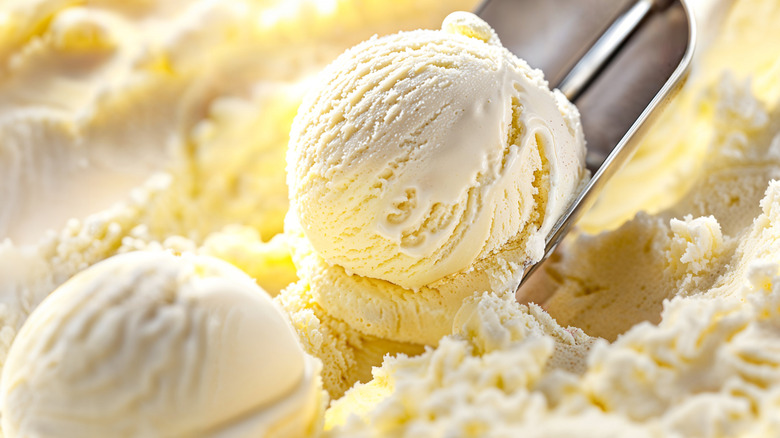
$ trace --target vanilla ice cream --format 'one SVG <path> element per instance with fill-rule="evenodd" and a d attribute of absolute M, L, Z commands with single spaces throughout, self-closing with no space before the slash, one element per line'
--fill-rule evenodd
<path fill-rule="evenodd" d="M 288 182 L 294 207 L 307 238 L 325 260 L 357 275 L 385 280 L 408 289 L 418 289 L 444 277 L 470 269 L 474 263 L 508 249 L 523 249 L 512 260 L 523 265 L 541 259 L 546 235 L 572 199 L 583 177 L 584 142 L 576 109 L 558 92 L 551 92 L 540 71 L 534 70 L 502 47 L 491 27 L 477 17 L 464 12 L 449 15 L 439 31 L 422 30 L 371 39 L 347 51 L 328 67 L 301 106 L 292 129 L 288 157 Z"/>
<path fill-rule="evenodd" d="M 316 433 L 325 402 L 319 375 L 321 364 L 301 350 L 291 326 L 266 294 L 243 272 L 220 260 L 202 256 L 177 256 L 161 252 L 133 252 L 111 258 L 82 272 L 53 292 L 28 318 L 12 346 L 2 376 L 3 430 L 6 437 L 84 436 L 300 436 Z"/>
<path fill-rule="evenodd" d="M 334 401 L 325 412 L 325 436 L 510 436 L 659 437 L 780 436 L 780 182 L 780 73 L 780 1 L 737 0 L 712 45 L 699 53 L 687 83 L 649 131 L 633 160 L 607 184 L 599 201 L 534 277 L 535 297 L 554 296 L 543 305 L 518 305 L 510 296 L 534 238 L 501 245 L 514 230 L 495 230 L 475 249 L 479 228 L 413 227 L 439 191 L 466 213 L 457 193 L 464 188 L 411 185 L 423 212 L 398 217 L 369 210 L 311 225 L 289 213 L 284 159 L 294 116 L 306 90 L 319 85 L 314 75 L 349 47 L 374 35 L 438 27 L 452 10 L 476 8 L 477 0 L 400 0 L 386 3 L 355 0 L 198 0 L 66 2 L 59 0 L 12 0 L 0 6 L 0 290 L 0 352 L 3 436 L 30 434 L 97 436 L 137 435 L 264 436 L 274 424 L 297 436 L 318 435 L 323 428 L 321 383 Z M 417 60 L 410 77 L 386 77 L 359 102 L 381 96 L 361 116 L 349 97 L 326 90 L 335 111 L 310 125 L 347 142 L 341 147 L 312 144 L 311 168 L 291 169 L 302 193 L 308 184 L 330 199 L 394 209 L 393 199 L 370 198 L 371 162 L 384 172 L 393 156 L 400 161 L 382 190 L 406 196 L 407 176 L 426 173 L 404 157 L 429 160 L 429 175 L 440 177 L 451 158 L 433 159 L 439 145 L 483 117 L 491 140 L 506 110 L 478 104 L 507 92 L 525 106 L 536 91 L 518 94 L 494 74 L 504 68 L 510 81 L 534 85 L 539 73 L 508 67 L 488 26 L 462 14 L 450 17 L 425 47 L 467 49 Z M 209 313 L 226 330 L 245 330 L 229 341 L 211 345 L 207 329 L 192 353 L 202 360 L 183 360 L 173 330 L 161 331 L 175 312 L 184 320 Z M 451 164 L 465 174 L 484 168 L 480 182 L 507 189 L 516 200 L 531 193 L 505 185 L 493 166 L 497 149 L 475 147 L 470 161 Z M 357 232 L 380 243 L 370 255 L 351 237 L 326 249 L 310 240 L 316 226 L 339 235 L 341 225 L 367 222 L 373 213 L 377 220 Z M 192 256 L 161 255 L 161 251 L 214 256 L 234 264 L 274 296 L 295 334 L 247 277 Z M 503 215 L 500 202 L 472 219 L 542 229 L 525 210 Z M 355 199 L 318 183 L 330 158 L 332 175 L 356 176 Z M 385 71 L 399 73 L 408 68 L 384 42 L 404 40 L 396 35 L 362 45 L 395 60 Z M 375 85 L 381 71 L 371 71 L 372 62 L 331 78 Z M 527 170 L 539 164 L 545 148 L 520 140 L 505 157 L 531 156 Z M 358 139 L 376 134 L 387 148 L 375 157 L 354 147 Z M 439 89 L 430 68 L 452 75 L 441 93 L 415 100 L 415 90 Z M 486 205 L 500 199 L 486 184 L 470 189 Z M 436 120 L 453 124 L 452 133 L 432 125 L 416 127 L 448 103 Z M 475 66 L 471 88 L 450 64 Z M 408 156 L 388 142 L 395 133 L 411 142 Z M 453 109 L 464 101 L 446 90 L 457 90 L 473 98 L 457 115 Z M 149 263 L 114 255 L 142 249 Z M 346 115 L 377 124 L 376 129 L 348 124 Z M 170 303 L 154 299 L 153 287 L 162 284 Z M 531 178 L 507 160 L 505 168 L 527 182 Z M 339 206 L 312 204 L 312 209 L 335 215 Z M 131 294 L 117 289 L 120 284 L 145 285 Z M 143 382 L 159 364 L 159 384 Z M 316 139 L 296 123 L 296 138 Z M 564 125 L 575 114 L 560 102 Z M 463 249 L 448 240 L 462 230 Z M 268 315 L 263 323 L 234 315 Z M 384 266 L 378 259 L 394 252 L 400 255 Z M 452 144 L 463 146 L 472 133 L 467 131 Z M 328 104 L 307 99 L 313 112 Z M 689 5 L 715 5 L 711 0 L 690 0 Z M 493 95 L 485 94 L 488 83 L 500 85 Z M 97 264 L 110 257 L 125 266 Z M 420 117 L 400 111 L 406 102 Z M 349 84 L 334 82 L 331 87 L 349 91 Z M 301 350 L 322 360 L 321 369 Z M 293 200 L 293 212 L 309 208 Z M 283 334 L 267 339 L 274 326 Z M 211 390 L 222 379 L 225 391 Z M 419 261 L 405 268 L 402 259 Z"/>
<path fill-rule="evenodd" d="M 304 342 L 305 349 L 324 361 L 326 389 L 336 398 L 356 381 L 364 381 L 385 354 L 420 352 L 425 345 L 434 345 L 452 330 L 453 318 L 464 300 L 477 291 L 502 291 L 516 287 L 526 266 L 541 258 L 547 233 L 572 200 L 584 178 L 584 143 L 578 112 L 559 92 L 550 91 L 542 74 L 504 49 L 489 25 L 471 13 L 461 12 L 448 15 L 440 30 L 420 30 L 371 39 L 348 50 L 322 72 L 301 105 L 292 128 L 287 160 L 291 208 L 284 224 L 300 282 L 281 293 L 279 300 L 301 331 L 316 331 L 319 338 L 352 337 L 355 343 L 388 349 L 368 348 L 369 354 L 357 354 L 348 346 L 335 355 L 320 342 Z M 311 332 L 300 337 L 311 340 Z"/>
<path fill-rule="evenodd" d="M 580 233 L 569 236 L 552 260 L 536 273 L 553 292 L 542 313 L 534 304 L 489 309 L 493 298 L 481 297 L 465 304 L 453 327 L 453 334 L 419 357 L 393 357 L 374 370 L 372 381 L 353 387 L 326 414 L 330 436 L 460 436 L 709 437 L 780 437 L 780 324 L 780 130 L 778 52 L 780 2 L 761 0 L 737 1 L 722 33 L 702 57 L 677 102 L 651 131 L 641 154 L 617 180 L 611 180 L 602 205 L 584 218 L 589 225 L 610 228 L 604 212 L 615 207 L 617 217 L 632 209 L 633 197 L 664 192 L 662 205 L 649 203 L 656 213 L 641 212 L 617 228 L 594 234 Z M 569 332 L 583 344 L 562 343 L 562 332 Z M 501 344 L 497 349 L 485 348 L 485 338 Z M 675 180 L 685 183 L 671 191 L 666 188 Z M 745 65 L 753 65 L 749 73 L 738 74 Z"/>

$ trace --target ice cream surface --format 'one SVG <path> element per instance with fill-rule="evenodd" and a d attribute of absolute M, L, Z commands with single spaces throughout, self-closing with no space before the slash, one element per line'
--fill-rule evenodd
<path fill-rule="evenodd" d="M 327 68 L 301 106 L 292 128 L 288 159 L 288 181 L 294 212 L 314 249 L 330 264 L 341 266 L 349 273 L 387 281 L 413 291 L 443 278 L 472 269 L 477 262 L 500 253 L 514 252 L 504 258 L 519 265 L 541 259 L 546 234 L 572 199 L 584 176 L 584 142 L 577 111 L 559 92 L 551 92 L 542 75 L 502 47 L 491 27 L 471 13 L 461 12 L 447 16 L 440 31 L 420 30 L 371 39 L 350 49 Z"/>
<path fill-rule="evenodd" d="M 552 296 L 545 304 L 546 313 L 533 312 L 534 306 L 488 311 L 490 299 L 476 298 L 483 308 L 468 331 L 454 325 L 454 334 L 441 340 L 438 347 L 416 357 L 396 357 L 374 371 L 373 381 L 353 388 L 330 408 L 326 420 L 332 436 L 445 436 L 471 433 L 484 436 L 625 436 L 652 437 L 777 436 L 780 432 L 777 419 L 780 360 L 778 329 L 778 243 L 780 118 L 778 114 L 777 48 L 765 45 L 780 38 L 775 24 L 780 17 L 780 4 L 773 1 L 738 1 L 730 12 L 723 31 L 703 56 L 678 99 L 649 134 L 640 153 L 628 167 L 638 173 L 617 175 L 617 186 L 609 186 L 600 206 L 584 219 L 588 227 L 600 225 L 612 204 L 618 216 L 631 206 L 635 196 L 660 191 L 677 178 L 683 179 L 654 214 L 640 213 L 611 231 L 573 236 L 539 274 Z M 584 348 L 570 349 L 564 363 L 580 362 L 582 369 L 560 366 L 561 331 L 570 324 Z M 750 80 L 737 68 L 730 67 L 737 58 L 752 66 Z M 501 339 L 508 344 L 493 351 L 483 348 L 485 339 Z M 671 174 L 657 172 L 669 158 Z M 520 319 L 527 331 L 513 331 Z M 530 323 L 555 318 L 554 324 Z M 628 204 L 618 202 L 625 195 Z"/>
<path fill-rule="evenodd" d="M 253 1 L 67 2 L 20 0 L 0 6 L 0 196 L 5 207 L 0 213 L 0 251 L 0 363 L 10 375 L 31 375 L 20 365 L 19 353 L 47 336 L 60 339 L 74 332 L 17 334 L 29 317 L 33 324 L 42 312 L 61 312 L 42 300 L 80 271 L 101 272 L 99 261 L 130 251 L 207 254 L 233 263 L 272 294 L 292 324 L 302 350 L 323 359 L 322 382 L 334 398 L 326 414 L 326 436 L 528 436 L 661 437 L 779 436 L 778 253 L 780 213 L 778 143 L 780 4 L 775 0 L 736 0 L 711 47 L 701 51 L 687 84 L 652 128 L 634 159 L 605 188 L 604 196 L 538 275 L 537 296 L 553 296 L 544 306 L 516 304 L 502 288 L 514 274 L 514 267 L 475 263 L 474 272 L 489 271 L 481 280 L 456 274 L 413 291 L 386 280 L 355 275 L 320 256 L 301 227 L 287 214 L 287 232 L 281 233 L 288 200 L 284 162 L 291 124 L 304 92 L 318 82 L 312 76 L 349 47 L 371 37 L 406 30 L 437 28 L 453 9 L 473 9 L 476 1 Z M 486 28 L 462 17 L 445 22 L 446 34 L 495 47 Z M 108 181 L 106 174 L 122 168 L 145 175 L 147 160 L 171 166 L 137 186 L 132 180 Z M 2 405 L 3 422 L 15 422 L 32 399 Z M 247 404 L 271 397 L 276 379 L 254 395 L 235 390 Z M 90 186 L 114 192 L 115 206 L 106 209 Z M 98 303 L 64 301 L 77 315 Z M 171 265 L 159 262 L 150 272 L 149 283 L 159 278 Z M 96 313 L 95 321 L 120 321 L 119 314 Z M 60 369 L 74 370 L 83 364 L 67 356 Z M 221 405 L 203 415 L 203 422 L 225 412 Z M 169 422 L 184 425 L 192 415 L 184 413 Z M 141 366 L 125 370 L 128 376 L 142 375 Z M 3 376 L 4 399 L 14 397 Z M 459 282 L 459 289 L 491 293 L 450 293 Z M 118 383 L 117 391 L 131 390 L 127 379 Z M 239 359 L 208 357 L 208 364 Z M 93 375 L 112 377 L 108 366 Z M 269 403 L 266 414 L 286 405 Z M 44 234 L 41 221 L 56 229 Z M 62 226 L 62 214 L 74 217 Z"/>
<path fill-rule="evenodd" d="M 325 402 L 319 374 L 321 363 L 303 352 L 288 321 L 268 296 L 246 274 L 227 263 L 207 256 L 176 256 L 161 251 L 128 253 L 108 259 L 78 274 L 51 294 L 28 318 L 9 352 L 2 376 L 3 428 L 6 437 L 163 436 L 305 436 L 317 432 Z"/>
<path fill-rule="evenodd" d="M 249 274 L 272 295 L 298 278 L 282 230 L 288 202 L 284 161 L 290 126 L 311 77 L 345 49 L 374 35 L 437 26 L 452 9 L 471 9 L 473 1 L 404 0 L 392 3 L 233 0 L 221 3 L 209 0 L 146 2 L 104 1 L 86 4 L 46 0 L 31 2 L 23 0 L 4 3 L 0 8 L 0 114 L 4 140 L 0 144 L 0 194 L 4 207 L 0 213 L 0 365 L 4 364 L 9 348 L 24 321 L 42 300 L 73 275 L 113 255 L 136 250 L 166 250 L 175 253 L 194 252 L 226 259 Z M 92 29 L 114 43 L 89 45 Z M 59 43 L 63 34 L 73 36 L 74 46 Z M 129 169 L 134 176 L 124 180 L 121 169 Z M 343 340 L 342 331 L 334 330 L 333 336 Z M 148 175 L 153 167 L 161 173 Z"/>
<path fill-rule="evenodd" d="M 291 207 L 284 225 L 300 282 L 279 296 L 291 315 L 304 316 L 290 295 L 309 296 L 308 315 L 317 315 L 317 326 L 325 332 L 344 332 L 328 324 L 345 324 L 354 336 L 371 345 L 382 339 L 389 353 L 417 352 L 452 332 L 453 319 L 464 299 L 476 292 L 512 289 L 519 281 L 526 265 L 541 258 L 546 234 L 575 195 L 584 178 L 584 144 L 578 111 L 558 92 L 550 91 L 540 71 L 534 70 L 502 47 L 491 27 L 473 14 L 458 11 L 445 18 L 439 30 L 419 30 L 370 39 L 348 50 L 322 72 L 305 98 L 293 123 L 287 158 Z M 364 361 L 350 360 L 351 353 L 336 360 L 318 345 L 310 349 L 323 360 L 326 371 L 325 386 L 335 398 L 356 381 L 364 381 L 373 366 L 380 365 L 380 355 L 362 355 Z"/>

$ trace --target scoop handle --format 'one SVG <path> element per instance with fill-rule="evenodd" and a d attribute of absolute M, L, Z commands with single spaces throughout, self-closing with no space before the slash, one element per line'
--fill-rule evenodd
<path fill-rule="evenodd" d="M 587 52 L 579 60 L 557 87 L 570 100 L 575 100 L 611 57 L 616 53 L 629 37 L 641 24 L 646 17 L 654 10 L 665 8 L 671 4 L 671 0 L 637 0 L 631 7 L 618 16 Z"/>
<path fill-rule="evenodd" d="M 676 7 L 648 17 L 654 7 L 661 8 L 648 1 L 634 3 L 637 12 L 631 13 L 632 7 L 622 16 L 629 16 L 632 23 L 646 22 L 627 43 L 622 43 L 617 57 L 610 62 L 606 69 L 599 71 L 588 86 L 574 101 L 580 109 L 589 150 L 587 161 L 594 174 L 553 228 L 547 237 L 544 257 L 540 262 L 530 265 L 521 281 L 521 286 L 553 251 L 579 217 L 590 207 L 606 182 L 634 153 L 643 134 L 684 83 L 688 75 L 696 41 L 696 25 L 686 0 L 673 1 Z M 679 57 L 660 58 L 663 62 L 647 56 L 661 43 L 668 40 L 675 41 L 677 35 L 666 35 L 667 28 L 679 32 L 683 29 L 686 43 Z M 648 88 L 647 81 L 658 84 Z M 653 67 L 667 71 L 653 71 Z M 640 107 L 637 102 L 648 102 Z M 654 55 L 664 55 L 664 51 Z"/>
<path fill-rule="evenodd" d="M 679 89 L 682 85 L 694 55 L 702 52 L 716 34 L 735 0 L 683 0 L 682 2 L 691 18 L 690 38 L 688 50 L 683 61 L 664 87 L 626 135 L 598 169 L 594 176 L 570 208 L 559 221 L 548 236 L 544 259 L 540 262 L 528 267 L 521 282 L 521 286 L 552 252 L 576 220 L 593 202 L 601 187 L 614 172 L 631 156 L 630 149 L 634 148 L 641 136 L 641 131 L 650 127 L 650 121 L 660 113 L 656 108 L 664 105 L 658 99 L 668 102 L 673 94 L 671 88 Z M 661 8 L 667 5 L 655 4 L 654 8 Z M 629 153 L 622 153 L 627 148 Z"/>

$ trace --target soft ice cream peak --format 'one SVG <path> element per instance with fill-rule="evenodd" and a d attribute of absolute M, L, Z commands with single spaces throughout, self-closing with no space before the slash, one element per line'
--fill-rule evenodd
<path fill-rule="evenodd" d="M 474 15 L 460 11 L 446 18 L 441 31 L 420 30 L 371 39 L 347 51 L 322 73 L 318 84 L 305 100 L 293 125 L 288 156 L 288 179 L 292 204 L 307 238 L 324 259 L 358 275 L 385 280 L 409 289 L 417 289 L 449 275 L 469 269 L 475 262 L 509 246 L 525 248 L 526 262 L 540 259 L 545 235 L 566 206 L 583 177 L 584 143 L 576 109 L 559 94 L 550 91 L 542 75 L 502 47 L 491 27 Z"/>
<path fill-rule="evenodd" d="M 445 18 L 442 24 L 442 31 L 456 35 L 458 34 L 483 41 L 489 43 L 497 45 L 501 44 L 495 31 L 483 20 L 471 13 L 463 11 L 458 11 L 450 14 Z"/>

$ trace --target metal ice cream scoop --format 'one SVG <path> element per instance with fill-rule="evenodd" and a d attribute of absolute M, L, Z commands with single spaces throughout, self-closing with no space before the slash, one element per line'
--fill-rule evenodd
<path fill-rule="evenodd" d="M 523 281 L 548 257 L 576 220 L 592 203 L 603 185 L 632 154 L 638 145 L 642 133 L 681 87 L 688 75 L 696 38 L 696 27 L 688 0 L 486 0 L 474 11 L 494 28 L 504 46 L 534 67 L 542 70 L 552 87 L 558 88 L 579 108 L 588 150 L 585 161 L 593 176 L 547 237 L 544 259 L 528 268 Z"/>

